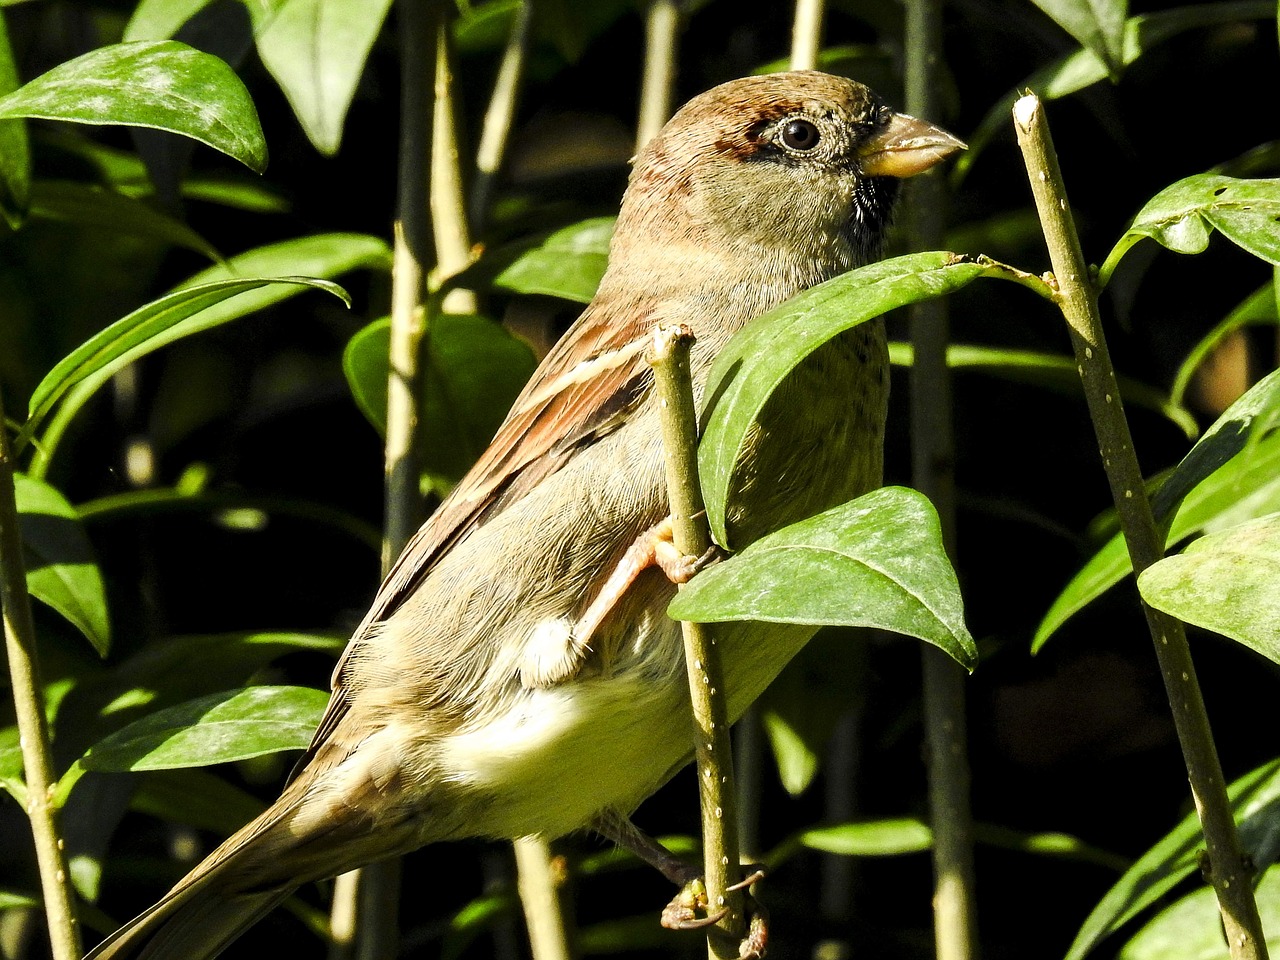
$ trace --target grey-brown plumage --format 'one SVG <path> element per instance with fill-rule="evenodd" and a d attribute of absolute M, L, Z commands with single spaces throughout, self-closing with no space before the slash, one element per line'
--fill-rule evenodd
<path fill-rule="evenodd" d="M 745 78 L 713 89 L 685 105 L 636 159 L 599 293 L 537 371 L 482 459 L 405 549 L 335 671 L 333 699 L 298 773 L 274 805 L 222 845 L 161 901 L 90 954 L 95 958 L 210 958 L 300 884 L 435 841 L 466 837 L 560 836 L 604 816 L 626 816 L 689 758 L 688 708 L 679 631 L 662 612 L 674 589 L 656 569 L 641 574 L 588 637 L 574 627 L 628 547 L 666 515 L 659 432 L 642 348 L 655 322 L 683 322 L 694 330 L 693 374 L 700 392 L 713 357 L 744 323 L 802 290 L 876 257 L 897 178 L 922 171 L 961 146 L 943 131 L 890 110 L 862 85 L 814 71 Z M 766 406 L 741 460 L 729 518 L 730 546 L 737 549 L 771 529 L 852 498 L 879 484 L 888 379 L 883 329 L 870 323 L 832 341 L 799 367 Z M 736 623 L 720 633 L 731 713 L 738 716 L 808 639 L 811 628 Z"/>

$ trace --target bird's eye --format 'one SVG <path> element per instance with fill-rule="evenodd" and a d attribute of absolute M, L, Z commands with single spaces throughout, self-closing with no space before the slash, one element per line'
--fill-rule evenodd
<path fill-rule="evenodd" d="M 811 121 L 795 119 L 786 123 L 781 132 L 781 138 L 784 145 L 791 149 L 806 151 L 816 146 L 820 138 L 819 130 Z"/>

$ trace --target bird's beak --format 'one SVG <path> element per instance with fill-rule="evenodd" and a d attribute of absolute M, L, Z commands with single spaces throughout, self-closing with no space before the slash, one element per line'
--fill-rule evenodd
<path fill-rule="evenodd" d="M 954 153 L 968 148 L 966 144 L 939 127 L 905 114 L 896 114 L 884 130 L 863 145 L 859 152 L 859 163 L 862 173 L 867 176 L 889 176 L 904 178 L 919 174 Z"/>

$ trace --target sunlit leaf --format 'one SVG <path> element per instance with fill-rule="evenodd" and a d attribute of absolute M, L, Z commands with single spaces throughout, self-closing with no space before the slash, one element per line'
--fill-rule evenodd
<path fill-rule="evenodd" d="M 189 20 L 203 9 L 211 4 L 214 0 L 140 0 L 132 14 L 122 36 L 123 41 L 156 41 L 169 39 Z"/>
<path fill-rule="evenodd" d="M 556 231 L 501 272 L 493 281 L 496 286 L 519 293 L 549 295 L 585 304 L 591 300 L 605 271 L 615 218 L 604 217 L 584 221 Z"/>
<path fill-rule="evenodd" d="M 1205 250 L 1214 229 L 1247 251 L 1273 264 L 1280 264 L 1280 179 L 1240 179 L 1206 172 L 1186 178 L 1162 190 L 1141 209 L 1100 270 L 1100 283 L 1104 284 L 1125 253 L 1142 238 L 1147 237 L 1178 253 L 1195 254 Z"/>
<path fill-rule="evenodd" d="M 811 849 L 848 856 L 891 856 L 924 851 L 932 846 L 932 832 L 928 826 L 917 818 L 896 819 L 843 824 L 806 830 L 800 836 L 801 843 Z"/>
<path fill-rule="evenodd" d="M 111 633 L 104 582 L 91 545 L 76 510 L 54 487 L 23 474 L 14 476 L 20 529 L 26 553 L 27 584 L 30 594 L 57 611 L 81 632 L 102 657 L 110 648 Z"/>
<path fill-rule="evenodd" d="M 1138 580 L 1138 589 L 1147 603 L 1182 620 L 1229 637 L 1280 663 L 1280 514 L 1273 514 L 1197 539 L 1181 555 L 1165 558 L 1143 571 Z"/>
<path fill-rule="evenodd" d="M 0 216 L 13 229 L 18 229 L 26 212 L 31 173 L 29 145 L 25 121 L 19 119 L 0 122 Z M 7 95 L 19 87 L 19 79 L 4 17 L 0 14 L 0 96 Z"/>
<path fill-rule="evenodd" d="M 391 4 L 391 0 L 291 0 L 279 8 L 266 25 L 255 31 L 255 43 L 264 64 L 279 84 L 312 144 L 324 154 L 335 154 L 341 141 L 344 122 L 367 58 Z"/>
<path fill-rule="evenodd" d="M 328 701 L 327 692 L 301 687 L 275 687 L 263 686 L 234 690 L 201 698 L 160 711 L 127 726 L 96 743 L 81 760 L 86 769 L 100 771 L 153 770 L 203 766 L 246 759 L 286 750 L 302 750 L 308 745 Z"/>
<path fill-rule="evenodd" d="M 936 645 L 970 670 L 976 664 L 977 650 L 965 626 L 959 588 L 942 543 L 937 516 L 927 498 L 915 491 L 890 486 L 764 537 L 694 578 L 673 600 L 667 612 L 675 619 L 709 622 L 737 620 L 875 627 L 901 633 Z"/>
<path fill-rule="evenodd" d="M 1203 833 L 1194 811 L 1140 858 L 1110 889 L 1086 919 L 1066 956 L 1066 960 L 1081 960 L 1105 938 L 1156 902 L 1180 882 L 1200 869 L 1199 855 L 1203 847 Z M 1280 807 L 1280 760 L 1275 760 L 1253 771 L 1231 784 L 1228 791 L 1243 846 L 1247 854 L 1259 853 L 1255 860 L 1261 869 L 1272 861 L 1261 852 L 1264 847 L 1274 847 L 1271 837 Z"/>
<path fill-rule="evenodd" d="M 1124 31 L 1128 7 L 1127 0 L 1032 0 L 1036 5 L 1106 65 L 1112 78 L 1119 78 L 1124 61 Z"/>
<path fill-rule="evenodd" d="M 238 160 L 260 173 L 267 166 L 266 147 L 254 104 L 242 82 L 224 61 L 173 40 L 125 43 L 99 48 L 58 66 L 0 99 L 0 119 L 29 117 L 98 125 L 117 124 L 160 129 L 193 138 Z"/>
<path fill-rule="evenodd" d="M 711 531 L 718 544 L 726 545 L 726 501 L 743 441 L 772 392 L 805 357 L 842 332 L 896 308 L 959 290 L 981 276 L 1007 276 L 995 263 L 943 252 L 929 252 L 900 257 L 859 268 L 804 292 L 751 322 L 719 353 L 709 377 L 707 393 L 710 409 L 699 451 L 699 468 Z"/>

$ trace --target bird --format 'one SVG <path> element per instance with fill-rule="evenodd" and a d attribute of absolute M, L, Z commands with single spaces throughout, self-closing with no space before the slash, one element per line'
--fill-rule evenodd
<path fill-rule="evenodd" d="M 691 759 L 691 725 L 680 629 L 664 612 L 675 588 L 663 524 L 668 514 L 657 403 L 643 348 L 656 324 L 685 324 L 695 335 L 690 364 L 699 404 L 712 360 L 739 328 L 807 288 L 879 258 L 900 180 L 928 169 L 965 146 L 938 126 L 896 111 L 857 81 L 816 71 L 793 71 L 731 80 L 692 98 L 635 156 L 597 294 L 539 366 L 480 459 L 406 545 L 349 642 L 333 674 L 331 699 L 311 743 L 277 801 L 213 851 L 157 903 L 94 948 L 88 960 L 201 960 L 215 956 L 301 885 L 440 841 L 473 838 L 557 837 L 588 828 L 638 848 L 630 813 Z M 726 517 L 727 551 L 880 486 L 889 378 L 884 328 L 877 320 L 838 335 L 795 368 L 758 415 L 735 467 Z M 812 635 L 813 626 L 731 622 L 718 630 L 730 716 L 738 718 Z"/>

